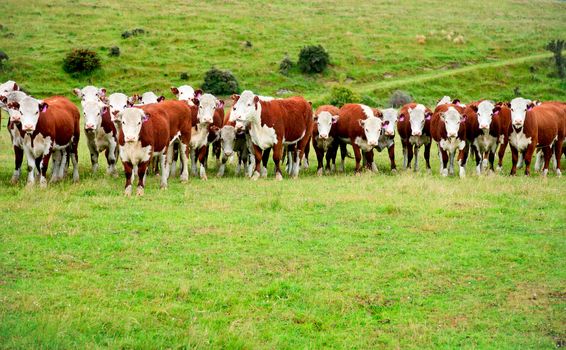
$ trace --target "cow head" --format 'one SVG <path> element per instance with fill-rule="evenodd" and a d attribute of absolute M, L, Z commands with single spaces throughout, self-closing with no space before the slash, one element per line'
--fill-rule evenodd
<path fill-rule="evenodd" d="M 19 102 L 18 107 L 21 117 L 22 129 L 27 133 L 32 133 L 35 131 L 40 115 L 40 113 L 44 113 L 48 108 L 48 104 L 40 100 L 27 96 Z"/>
<path fill-rule="evenodd" d="M 419 103 L 415 108 L 408 108 L 409 118 L 410 123 L 411 127 L 412 136 L 422 136 L 423 132 L 426 121 L 431 120 L 431 112 L 427 110 L 425 106 Z"/>
<path fill-rule="evenodd" d="M 513 99 L 510 103 L 511 114 L 512 124 L 515 128 L 519 129 L 523 127 L 525 120 L 527 112 L 531 110 L 534 106 L 533 101 L 519 97 Z"/>
<path fill-rule="evenodd" d="M 179 87 L 171 87 L 171 92 L 175 95 L 178 100 L 182 101 L 186 101 L 190 106 L 194 106 L 193 99 L 195 96 L 195 91 L 191 86 L 185 85 L 183 85 Z"/>
<path fill-rule="evenodd" d="M 213 120 L 216 109 L 223 108 L 224 102 L 218 99 L 212 95 L 207 93 L 201 96 L 197 100 L 195 97 L 194 102 L 198 107 L 197 118 L 200 124 L 209 124 L 213 123 Z"/>
<path fill-rule="evenodd" d="M 381 111 L 383 123 L 382 126 L 383 130 L 383 134 L 386 136 L 395 136 L 395 129 L 397 122 L 397 110 L 393 108 L 388 108 Z"/>
<path fill-rule="evenodd" d="M 157 96 L 154 92 L 150 91 L 142 94 L 140 98 L 139 96 L 137 102 L 142 105 L 152 104 L 154 103 L 158 103 L 164 100 L 164 96 Z M 139 95 L 135 95 L 133 96 L 137 96 Z"/>
<path fill-rule="evenodd" d="M 20 91 L 13 91 L 4 95 L 0 95 L 0 104 L 3 105 L 3 108 L 6 109 L 10 117 L 11 122 L 21 122 L 21 113 L 19 110 L 19 102 L 28 96 L 24 92 Z"/>
<path fill-rule="evenodd" d="M 240 95 L 233 95 L 232 98 L 235 102 L 230 115 L 230 121 L 240 121 L 245 125 L 254 119 L 258 120 L 261 114 L 261 107 L 260 100 L 259 96 L 256 96 L 252 91 L 246 90 Z"/>
<path fill-rule="evenodd" d="M 129 101 L 128 96 L 122 93 L 112 93 L 108 98 L 107 103 L 106 103 L 109 109 L 111 120 L 114 122 L 118 121 L 119 113 L 123 111 L 127 108 L 133 106 Z"/>
<path fill-rule="evenodd" d="M 18 91 L 21 89 L 20 88 L 16 82 L 10 80 L 6 82 L 1 84 L 0 85 L 0 95 L 5 95 L 10 92 L 14 91 Z"/>
<path fill-rule="evenodd" d="M 383 123 L 381 119 L 374 116 L 370 116 L 365 119 L 359 119 L 358 121 L 364 132 L 365 137 L 369 146 L 377 146 L 379 138 L 381 136 L 382 128 Z"/>
<path fill-rule="evenodd" d="M 150 115 L 139 108 L 133 108 L 129 107 L 131 108 L 127 108 L 118 115 L 121 121 L 121 127 L 124 137 L 124 141 L 129 143 L 138 141 L 143 123 L 147 121 L 150 117 Z"/>
<path fill-rule="evenodd" d="M 315 114 L 314 120 L 317 124 L 317 128 L 318 132 L 320 138 L 324 139 L 328 139 L 333 124 L 335 124 L 338 120 L 339 116 L 333 115 L 327 111 L 323 111 L 316 115 Z"/>
<path fill-rule="evenodd" d="M 235 127 L 230 125 L 226 125 L 221 128 L 219 133 L 220 135 L 221 146 L 225 156 L 229 157 L 233 154 L 234 150 L 234 145 L 237 133 Z"/>
<path fill-rule="evenodd" d="M 87 86 L 81 89 L 77 88 L 73 89 L 74 94 L 81 99 L 81 104 L 87 101 L 100 101 L 104 102 L 106 98 L 106 88 L 98 88 L 94 86 Z"/>
<path fill-rule="evenodd" d="M 484 100 L 479 103 L 476 110 L 478 123 L 480 129 L 484 131 L 489 131 L 491 125 L 492 119 L 496 112 L 494 103 L 490 101 Z"/>
<path fill-rule="evenodd" d="M 461 123 L 465 121 L 465 117 L 460 114 L 456 108 L 451 106 L 445 111 L 440 113 L 440 116 L 444 123 L 448 138 L 457 138 L 459 129 Z"/>
<path fill-rule="evenodd" d="M 87 101 L 83 103 L 83 110 L 85 122 L 85 131 L 89 132 L 93 132 L 98 129 L 101 125 L 102 121 L 102 117 L 107 107 L 103 102 L 99 101 Z"/>

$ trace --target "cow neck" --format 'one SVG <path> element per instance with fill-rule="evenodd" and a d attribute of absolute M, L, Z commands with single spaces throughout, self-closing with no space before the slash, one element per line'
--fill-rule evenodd
<path fill-rule="evenodd" d="M 250 128 L 261 128 L 262 124 L 262 118 L 261 120 L 262 110 L 262 105 L 263 101 L 259 101 L 257 110 L 257 114 L 250 119 Z"/>
<path fill-rule="evenodd" d="M 116 136 L 116 127 L 114 123 L 111 119 L 110 113 L 108 108 L 107 107 L 105 113 L 103 113 L 102 117 L 101 126 L 106 134 L 110 133 L 114 136 Z"/>

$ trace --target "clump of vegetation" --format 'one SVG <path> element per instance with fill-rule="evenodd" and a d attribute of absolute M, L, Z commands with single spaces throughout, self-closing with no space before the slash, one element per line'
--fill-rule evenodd
<path fill-rule="evenodd" d="M 146 33 L 146 31 L 142 28 L 137 28 L 130 31 L 124 31 L 121 35 L 122 38 L 124 39 L 128 38 L 132 36 L 136 36 L 141 35 Z"/>
<path fill-rule="evenodd" d="M 182 72 L 180 75 L 180 79 L 183 80 L 188 80 L 189 78 L 189 76 L 187 72 Z"/>
<path fill-rule="evenodd" d="M 361 103 L 368 106 L 373 107 L 378 105 L 377 101 L 370 96 L 366 95 L 365 95 L 361 97 L 360 102 Z"/>
<path fill-rule="evenodd" d="M 413 100 L 412 96 L 407 92 L 399 90 L 395 90 L 392 94 L 389 99 L 389 103 L 390 107 L 395 108 L 399 108 L 408 103 L 412 102 Z"/>
<path fill-rule="evenodd" d="M 287 53 L 280 63 L 279 68 L 279 72 L 284 75 L 287 75 L 294 65 L 294 63 L 289 57 Z"/>
<path fill-rule="evenodd" d="M 120 56 L 120 48 L 117 46 L 113 46 L 110 48 L 109 55 L 109 56 L 113 57 L 117 57 Z"/>
<path fill-rule="evenodd" d="M 63 62 L 63 68 L 65 72 L 73 74 L 88 74 L 101 67 L 101 62 L 96 52 L 88 49 L 74 49 L 68 53 Z"/>
<path fill-rule="evenodd" d="M 557 71 L 557 73 L 560 78 L 566 78 L 565 68 L 565 64 L 563 59 L 562 52 L 564 48 L 565 40 L 552 40 L 545 46 L 546 50 L 551 51 L 554 55 L 554 59 Z"/>
<path fill-rule="evenodd" d="M 338 86 L 332 88 L 329 100 L 329 104 L 333 105 L 340 108 L 345 104 L 350 103 L 359 103 L 361 99 L 359 95 L 355 93 L 350 89 L 346 87 L 342 86 Z"/>
<path fill-rule="evenodd" d="M 248 40 L 245 40 L 243 44 L 245 48 L 251 49 L 253 46 L 252 42 Z"/>
<path fill-rule="evenodd" d="M 240 92 L 239 84 L 237 80 L 233 74 L 229 71 L 223 71 L 213 67 L 205 73 L 204 82 L 202 86 L 203 90 L 211 93 L 212 94 L 223 95 L 227 95 Z"/>
<path fill-rule="evenodd" d="M 304 46 L 299 54 L 298 65 L 301 71 L 301 72 L 310 74 L 315 73 L 320 73 L 324 71 L 327 67 L 330 62 L 330 58 L 329 55 L 324 48 L 320 45 Z"/>
<path fill-rule="evenodd" d="M 0 50 L 0 70 L 4 68 L 4 64 L 6 60 L 7 62 L 9 59 L 8 55 L 3 51 Z"/>

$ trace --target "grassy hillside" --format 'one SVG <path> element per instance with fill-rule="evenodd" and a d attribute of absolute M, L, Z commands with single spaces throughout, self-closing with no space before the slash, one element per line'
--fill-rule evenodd
<path fill-rule="evenodd" d="M 0 349 L 64 349 L 81 348 L 312 349 L 426 348 L 551 349 L 566 345 L 566 268 L 565 180 L 554 176 L 508 177 L 510 156 L 501 175 L 476 177 L 470 164 L 467 179 L 439 177 L 435 145 L 432 152 L 433 174 L 404 172 L 391 176 L 385 153 L 376 156 L 380 173 L 353 177 L 353 162 L 349 158 L 346 173 L 316 178 L 313 165 L 296 180 L 274 181 L 272 169 L 269 178 L 253 182 L 234 176 L 230 165 L 225 179 L 215 179 L 216 164 L 210 160 L 209 182 L 191 178 L 187 185 L 172 179 L 168 191 L 158 190 L 158 179 L 150 176 L 144 198 L 123 198 L 123 174 L 117 180 L 104 175 L 105 160 L 98 174 L 91 174 L 87 146 L 80 141 L 81 182 L 73 185 L 68 179 L 45 190 L 25 187 L 24 178 L 16 187 L 9 184 L 14 162 L 3 114 L 0 147 Z M 409 90 L 415 98 L 429 104 L 446 93 L 466 101 L 478 98 L 509 99 L 517 86 L 525 97 L 566 100 L 566 85 L 550 75 L 552 69 L 542 45 L 566 32 L 566 3 L 555 1 L 477 1 L 466 4 L 456 1 L 386 1 L 361 3 L 352 1 L 271 2 L 209 1 L 205 2 L 23 1 L 0 1 L 0 46 L 11 58 L 0 80 L 15 79 L 34 95 L 69 94 L 72 88 L 90 83 L 131 93 L 149 90 L 168 94 L 169 86 L 184 83 L 200 86 L 204 72 L 213 65 L 233 71 L 243 87 L 268 95 L 285 88 L 321 103 L 333 84 L 344 84 L 384 105 L 393 89 Z M 294 60 L 303 45 L 320 43 L 330 51 L 333 65 L 324 75 L 280 75 L 276 68 L 287 51 Z M 67 51 L 76 47 L 90 47 L 101 53 L 104 68 L 89 78 L 74 79 L 62 71 L 61 61 Z M 452 44 L 438 34 L 443 30 L 465 35 L 465 45 Z M 150 32 L 146 35 L 121 40 L 121 32 L 140 27 Z M 117 45 L 122 49 L 120 58 L 108 58 L 106 48 Z M 429 37 L 425 46 L 416 44 L 417 33 Z M 180 72 L 189 72 L 189 82 L 179 81 Z M 399 146 L 396 163 L 403 163 Z M 250 50 L 241 43 L 252 41 Z"/>

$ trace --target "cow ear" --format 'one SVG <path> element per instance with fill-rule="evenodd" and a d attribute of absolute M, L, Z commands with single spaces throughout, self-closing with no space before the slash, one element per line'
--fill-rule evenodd
<path fill-rule="evenodd" d="M 220 129 L 221 128 L 216 125 L 211 125 L 209 129 L 209 131 L 211 131 L 215 133 L 217 133 Z"/>
<path fill-rule="evenodd" d="M 454 99 L 452 102 L 452 104 L 456 105 L 460 105 L 460 100 L 458 99 Z"/>
<path fill-rule="evenodd" d="M 178 88 L 176 87 L 171 87 L 170 89 L 172 93 L 176 96 L 178 96 L 179 92 Z"/>
<path fill-rule="evenodd" d="M 99 91 L 99 97 L 103 97 L 106 96 L 106 89 L 104 88 L 100 88 Z"/>
<path fill-rule="evenodd" d="M 405 118 L 404 114 L 400 114 L 398 118 L 399 123 L 400 122 L 402 122 L 406 119 Z M 411 110 L 409 107 L 409 111 Z"/>
<path fill-rule="evenodd" d="M 195 106 L 199 106 L 200 102 L 200 99 L 199 99 L 195 97 L 191 99 L 193 103 Z"/>
<path fill-rule="evenodd" d="M 234 94 L 230 96 L 232 97 L 231 98 L 234 102 L 235 103 L 239 100 L 240 96 L 241 95 Z"/>
<path fill-rule="evenodd" d="M 258 96 L 256 96 L 258 95 L 254 96 L 254 103 L 257 110 L 257 104 L 258 104 L 260 100 Z"/>
<path fill-rule="evenodd" d="M 476 105 L 472 105 L 470 106 L 473 111 L 477 113 L 478 111 L 478 106 Z"/>
<path fill-rule="evenodd" d="M 361 127 L 364 127 L 365 123 L 365 120 L 363 119 L 359 119 L 358 122 Z"/>
<path fill-rule="evenodd" d="M 203 93 L 204 92 L 200 89 L 198 89 L 194 91 L 194 99 L 199 99 L 199 101 L 201 97 Z"/>
<path fill-rule="evenodd" d="M 151 116 L 149 112 L 145 112 L 142 118 L 142 122 L 144 123 L 148 121 L 150 117 Z"/>
<path fill-rule="evenodd" d="M 218 100 L 216 107 L 218 109 L 222 109 L 224 106 L 224 101 L 222 100 Z"/>
<path fill-rule="evenodd" d="M 46 112 L 48 108 L 48 104 L 46 102 L 42 101 L 40 101 L 39 104 L 39 109 L 41 113 L 42 113 Z"/>
<path fill-rule="evenodd" d="M 425 115 L 425 120 L 430 120 L 432 116 L 432 113 L 430 112 L 426 112 Z"/>
<path fill-rule="evenodd" d="M 1 96 L 0 94 L 0 102 L 4 103 L 5 105 L 7 101 L 7 97 L 5 96 Z"/>
<path fill-rule="evenodd" d="M 461 116 L 460 121 L 461 122 L 465 122 L 467 118 L 467 117 L 465 114 Z"/>
<path fill-rule="evenodd" d="M 73 92 L 77 97 L 82 98 L 82 93 L 80 89 L 79 88 L 75 88 L 74 87 Z"/>
<path fill-rule="evenodd" d="M 163 96 L 159 96 L 157 99 L 158 103 L 166 99 L 165 98 L 164 96 Z"/>
<path fill-rule="evenodd" d="M 19 91 L 20 89 L 20 88 L 17 83 L 14 83 L 13 90 L 14 91 Z"/>
<path fill-rule="evenodd" d="M 335 115 L 333 116 L 332 117 L 332 124 L 334 124 L 338 122 L 339 118 L 339 116 Z"/>
<path fill-rule="evenodd" d="M 534 108 L 535 104 L 532 102 L 528 104 L 527 107 L 527 111 L 533 110 L 531 109 Z"/>
<path fill-rule="evenodd" d="M 493 115 L 495 115 L 499 114 L 500 110 L 501 110 L 501 106 L 500 105 L 496 105 L 493 109 L 492 111 Z"/>
<path fill-rule="evenodd" d="M 313 117 L 313 121 L 316 121 L 314 122 L 318 121 L 318 115 L 314 114 Z"/>

